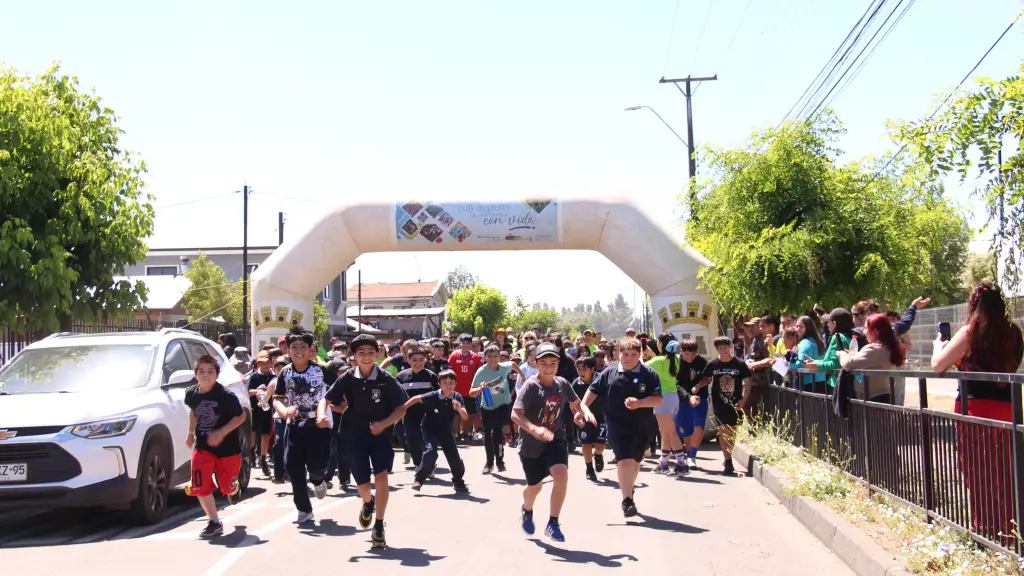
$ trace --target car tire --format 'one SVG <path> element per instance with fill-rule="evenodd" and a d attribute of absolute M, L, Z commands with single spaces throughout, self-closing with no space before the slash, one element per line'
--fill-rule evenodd
<path fill-rule="evenodd" d="M 171 464 L 166 445 L 159 439 L 153 439 L 147 443 L 140 464 L 138 478 L 138 491 L 136 499 L 131 503 L 131 511 L 134 518 L 138 523 L 149 525 L 154 524 L 162 520 L 166 514 L 168 493 L 170 482 L 171 470 L 167 467 Z"/>

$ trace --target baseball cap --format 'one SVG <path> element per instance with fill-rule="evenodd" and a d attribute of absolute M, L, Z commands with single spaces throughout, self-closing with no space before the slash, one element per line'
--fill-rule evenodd
<path fill-rule="evenodd" d="M 262 350 L 257 354 L 256 361 L 259 362 L 264 362 L 269 361 L 270 357 L 268 351 Z"/>
<path fill-rule="evenodd" d="M 279 348 L 283 348 L 286 343 L 287 339 L 287 337 L 285 336 L 281 336 L 278 341 L 278 346 Z"/>
<path fill-rule="evenodd" d="M 536 348 L 535 354 L 537 359 L 547 356 L 551 356 L 560 357 L 558 349 L 554 344 L 550 343 L 543 343 Z"/>
<path fill-rule="evenodd" d="M 361 346 L 372 346 L 375 351 L 379 351 L 379 346 L 376 338 L 366 334 L 358 334 L 350 343 L 349 349 L 354 352 Z"/>
<path fill-rule="evenodd" d="M 238 363 L 251 361 L 251 357 L 246 347 L 236 347 L 232 359 L 233 361 Z"/>

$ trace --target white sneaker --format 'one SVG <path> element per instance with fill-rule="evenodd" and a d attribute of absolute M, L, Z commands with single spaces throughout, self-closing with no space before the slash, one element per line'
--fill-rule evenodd
<path fill-rule="evenodd" d="M 309 513 L 299 511 L 298 514 L 296 523 L 301 524 L 314 521 L 314 516 L 313 512 L 307 512 Z"/>
<path fill-rule="evenodd" d="M 314 486 L 314 493 L 317 499 L 321 499 L 325 498 L 327 491 L 326 483 L 322 481 L 322 482 Z"/>
<path fill-rule="evenodd" d="M 697 464 L 695 458 L 691 457 L 688 457 L 687 462 L 688 466 L 692 469 L 693 469 L 697 468 Z"/>
<path fill-rule="evenodd" d="M 405 466 L 410 464 L 412 460 L 411 455 L 407 450 L 404 455 L 404 462 Z"/>

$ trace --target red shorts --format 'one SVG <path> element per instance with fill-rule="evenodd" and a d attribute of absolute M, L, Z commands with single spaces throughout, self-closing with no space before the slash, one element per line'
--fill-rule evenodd
<path fill-rule="evenodd" d="M 237 480 L 242 460 L 241 454 L 224 457 L 218 457 L 206 451 L 194 450 L 191 460 L 192 477 L 187 492 L 194 496 L 206 496 L 214 493 L 214 475 L 216 475 L 216 484 L 224 495 L 234 494 L 238 489 Z"/>

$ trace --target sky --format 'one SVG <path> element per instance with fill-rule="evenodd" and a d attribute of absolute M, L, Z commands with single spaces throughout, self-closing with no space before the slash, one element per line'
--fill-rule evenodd
<path fill-rule="evenodd" d="M 5 25 L 0 40 L 0 60 L 22 71 L 36 74 L 56 60 L 119 114 L 124 147 L 138 153 L 148 165 L 146 179 L 157 214 L 151 247 L 240 246 L 242 241 L 242 185 L 250 185 L 249 245 L 277 244 L 277 212 L 286 212 L 285 240 L 304 231 L 333 204 L 361 198 L 416 196 L 473 198 L 500 201 L 538 195 L 627 195 L 668 226 L 676 226 L 678 199 L 687 179 L 686 148 L 649 110 L 623 111 L 628 106 L 649 105 L 685 136 L 685 100 L 672 86 L 659 84 L 658 78 L 718 75 L 718 81 L 701 84 L 692 98 L 696 145 L 740 146 L 753 130 L 778 124 L 868 5 L 868 0 L 688 0 L 517 2 L 446 1 L 426 2 L 68 2 L 0 0 Z M 886 132 L 886 119 L 920 119 L 961 79 L 1024 6 L 1020 1 L 920 0 L 833 105 L 849 131 L 839 144 L 849 159 L 895 150 Z M 621 291 L 629 302 L 643 298 L 631 280 L 598 252 L 367 253 L 354 263 L 366 283 L 441 279 L 459 263 L 509 296 L 560 307 L 613 299 Z M 975 76 L 1005 77 L 1016 73 L 1024 52 L 1024 24 L 1018 24 L 980 66 Z M 985 223 L 967 184 L 949 192 L 979 228 Z M 571 273 L 553 283 L 534 272 L 554 265 Z"/>

